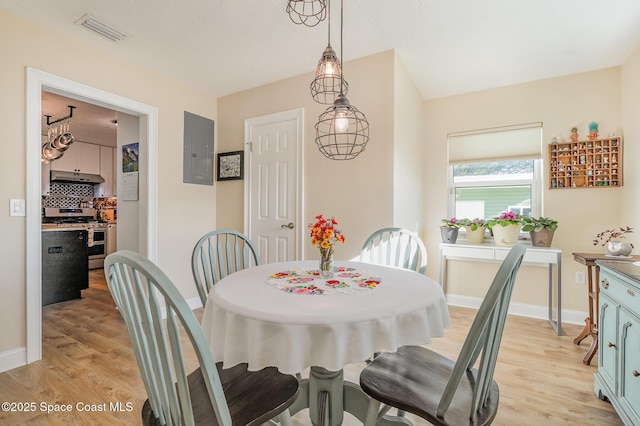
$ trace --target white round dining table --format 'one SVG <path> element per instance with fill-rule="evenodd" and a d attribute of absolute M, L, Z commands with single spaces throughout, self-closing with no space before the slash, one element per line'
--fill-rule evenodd
<path fill-rule="evenodd" d="M 318 261 L 296 261 L 261 265 L 236 272 L 222 279 L 211 288 L 203 313 L 202 326 L 215 360 L 222 360 L 225 368 L 246 362 L 250 371 L 274 365 L 283 373 L 295 374 L 311 366 L 309 383 L 304 379 L 300 399 L 305 399 L 292 408 L 293 412 L 309 406 L 312 417 L 322 416 L 326 408 L 317 406 L 317 398 L 325 389 L 329 396 L 328 422 L 323 424 L 340 425 L 343 411 L 354 405 L 355 416 L 364 418 L 363 406 L 367 399 L 356 385 L 343 383 L 342 368 L 349 363 L 362 362 L 376 352 L 394 351 L 401 346 L 428 344 L 433 337 L 443 336 L 445 328 L 451 327 L 449 313 L 442 287 L 431 278 L 410 270 L 352 261 L 336 262 L 334 276 L 328 280 L 318 277 Z M 360 400 L 357 404 L 348 401 L 349 397 Z"/>

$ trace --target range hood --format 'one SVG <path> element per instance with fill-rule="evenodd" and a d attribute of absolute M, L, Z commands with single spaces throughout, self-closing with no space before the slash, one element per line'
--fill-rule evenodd
<path fill-rule="evenodd" d="M 63 171 L 56 171 L 52 170 L 50 182 L 60 182 L 83 183 L 87 183 L 98 184 L 106 182 L 100 175 L 80 173 L 71 172 Z"/>

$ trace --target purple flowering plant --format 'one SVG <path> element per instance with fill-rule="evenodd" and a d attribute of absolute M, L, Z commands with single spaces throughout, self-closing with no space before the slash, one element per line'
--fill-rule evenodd
<path fill-rule="evenodd" d="M 443 219 L 441 220 L 442 224 L 441 227 L 456 228 L 458 228 L 463 225 L 461 225 L 460 220 L 454 217 L 453 217 L 449 219 Z"/>
<path fill-rule="evenodd" d="M 460 219 L 460 222 L 461 226 L 469 227 L 471 231 L 475 231 L 479 228 L 488 226 L 485 220 L 480 218 L 476 218 L 472 220 L 467 218 L 463 218 L 465 219 Z"/>
<path fill-rule="evenodd" d="M 522 216 L 517 214 L 513 212 L 503 212 L 496 218 L 490 219 L 487 223 L 487 227 L 492 228 L 498 225 L 505 227 L 511 225 L 522 225 Z"/>

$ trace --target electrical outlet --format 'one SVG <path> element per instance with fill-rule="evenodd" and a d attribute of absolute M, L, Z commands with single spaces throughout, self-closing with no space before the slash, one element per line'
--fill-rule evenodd
<path fill-rule="evenodd" d="M 584 284 L 585 282 L 585 273 L 583 272 L 576 272 L 575 275 L 575 280 L 576 284 Z"/>

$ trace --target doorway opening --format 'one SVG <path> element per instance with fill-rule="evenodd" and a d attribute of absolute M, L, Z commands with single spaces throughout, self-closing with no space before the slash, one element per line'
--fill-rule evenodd
<path fill-rule="evenodd" d="M 27 127 L 26 131 L 27 147 L 26 153 L 27 187 L 27 330 L 26 363 L 37 361 L 42 358 L 42 260 L 41 256 L 42 244 L 41 240 L 42 184 L 41 148 L 42 132 L 42 92 L 45 91 L 110 109 L 137 117 L 139 121 L 138 135 L 141 153 L 141 167 L 144 163 L 145 173 L 140 175 L 140 195 L 137 209 L 138 213 L 136 222 L 139 228 L 137 235 L 138 251 L 153 261 L 157 258 L 157 180 L 158 112 L 156 108 L 121 96 L 34 69 L 27 67 Z"/>

